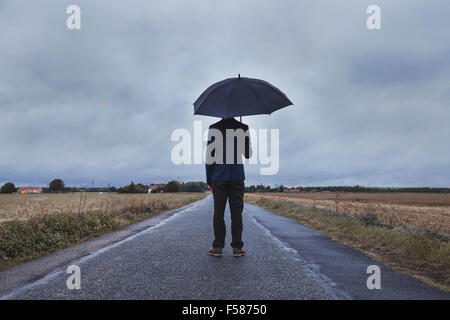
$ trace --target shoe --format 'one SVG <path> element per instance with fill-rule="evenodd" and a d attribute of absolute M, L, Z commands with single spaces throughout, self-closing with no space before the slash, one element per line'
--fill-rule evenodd
<path fill-rule="evenodd" d="M 218 257 L 221 257 L 222 255 L 222 248 L 211 248 L 208 252 L 208 254 Z"/>
<path fill-rule="evenodd" d="M 245 256 L 246 252 L 240 248 L 233 248 L 233 255 L 234 257 L 238 257 Z"/>

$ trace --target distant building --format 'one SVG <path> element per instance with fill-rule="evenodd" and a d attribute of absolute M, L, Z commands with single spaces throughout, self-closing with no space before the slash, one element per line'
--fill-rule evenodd
<path fill-rule="evenodd" d="M 148 188 L 148 193 L 150 193 L 154 192 L 154 190 L 158 189 L 156 188 L 164 187 L 164 184 L 151 184 Z"/>
<path fill-rule="evenodd" d="M 20 194 L 38 194 L 42 193 L 42 188 L 40 187 L 19 187 L 17 192 Z"/>
<path fill-rule="evenodd" d="M 300 191 L 300 190 L 296 188 L 286 188 L 285 187 L 284 192 L 295 193 L 301 192 Z"/>

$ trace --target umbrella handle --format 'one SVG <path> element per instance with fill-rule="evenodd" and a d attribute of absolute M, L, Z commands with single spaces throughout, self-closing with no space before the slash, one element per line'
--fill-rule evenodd
<path fill-rule="evenodd" d="M 242 124 L 242 116 L 240 116 L 240 121 Z M 240 79 L 240 74 L 238 74 L 238 79 Z"/>

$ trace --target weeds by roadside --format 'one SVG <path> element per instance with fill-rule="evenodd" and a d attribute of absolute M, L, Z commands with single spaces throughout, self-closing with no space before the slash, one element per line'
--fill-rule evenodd
<path fill-rule="evenodd" d="M 51 208 L 49 203 L 44 201 L 28 201 L 19 206 L 17 218 L 0 222 L 0 270 L 37 257 L 42 255 L 121 228 L 132 223 L 136 222 L 163 211 L 175 208 L 203 198 L 205 194 L 191 194 L 185 193 L 157 195 L 140 198 L 108 197 L 101 198 L 96 206 L 86 206 L 85 195 L 81 193 L 79 202 L 67 204 L 66 208 L 55 210 Z"/>
<path fill-rule="evenodd" d="M 294 203 L 322 209 L 344 212 L 349 215 L 358 216 L 371 213 L 393 226 L 430 229 L 435 229 L 441 232 L 450 233 L 450 195 L 446 194 L 405 194 L 391 193 L 383 194 L 379 193 L 375 194 L 347 193 L 336 192 L 324 193 L 247 193 L 246 196 L 251 197 L 264 198 L 274 200 L 288 200 Z"/>
<path fill-rule="evenodd" d="M 450 238 L 449 234 L 428 229 L 413 227 L 406 225 L 402 227 L 394 226 L 389 222 L 370 212 L 359 216 L 349 215 L 332 210 L 321 209 L 310 207 L 284 200 L 277 200 L 246 196 L 245 201 L 257 205 L 298 222 L 306 226 L 329 235 L 333 240 L 350 246 L 399 271 L 407 273 L 421 280 L 450 292 Z"/>

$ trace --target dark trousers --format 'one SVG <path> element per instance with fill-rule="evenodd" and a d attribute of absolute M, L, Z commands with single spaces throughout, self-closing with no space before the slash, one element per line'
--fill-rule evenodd
<path fill-rule="evenodd" d="M 243 226 L 242 219 L 244 188 L 244 181 L 212 181 L 212 191 L 214 199 L 214 214 L 213 223 L 215 239 L 213 242 L 213 248 L 223 248 L 224 246 L 226 232 L 226 228 L 224 219 L 224 215 L 227 199 L 228 199 L 231 215 L 231 229 L 232 239 L 231 246 L 234 248 L 243 248 L 242 235 Z"/>

